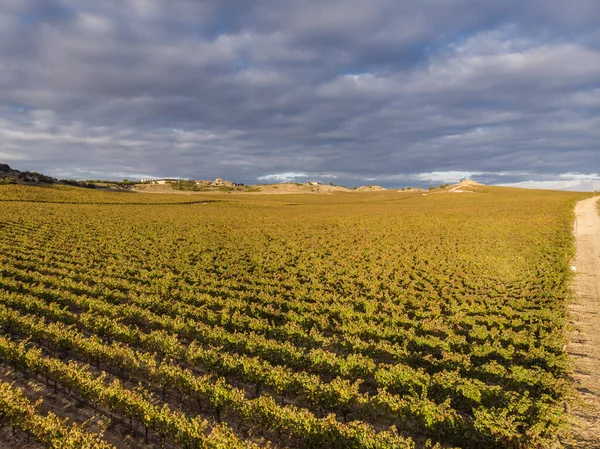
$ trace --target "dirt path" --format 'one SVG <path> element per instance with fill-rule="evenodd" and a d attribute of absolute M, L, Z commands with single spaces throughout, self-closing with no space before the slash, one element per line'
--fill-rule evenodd
<path fill-rule="evenodd" d="M 576 274 L 573 286 L 575 296 L 569 308 L 573 329 L 568 347 L 568 353 L 574 366 L 573 381 L 579 395 L 571 412 L 571 424 L 568 431 L 569 435 L 565 435 L 563 442 L 567 448 L 600 448 L 600 217 L 596 205 L 600 196 L 577 202 L 574 231 L 576 239 L 576 257 L 573 264 Z"/>

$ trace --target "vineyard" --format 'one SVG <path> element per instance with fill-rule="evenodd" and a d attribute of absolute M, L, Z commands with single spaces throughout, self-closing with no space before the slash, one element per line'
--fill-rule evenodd
<path fill-rule="evenodd" d="M 179 195 L 112 193 L 57 186 L 49 188 L 0 185 L 0 446 L 75 448 L 288 448 L 391 449 L 437 447 L 486 448 L 550 448 L 562 421 L 569 368 L 564 350 L 573 205 L 583 194 L 482 187 L 472 194 L 421 195 L 395 192 L 312 195 L 209 194 Z"/>

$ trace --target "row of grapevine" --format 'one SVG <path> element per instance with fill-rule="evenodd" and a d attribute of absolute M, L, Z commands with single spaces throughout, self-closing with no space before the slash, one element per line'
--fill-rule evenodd
<path fill-rule="evenodd" d="M 410 383 L 406 385 L 398 384 L 399 378 L 393 383 L 394 365 L 387 363 L 377 365 L 369 356 L 356 354 L 359 350 L 360 341 L 355 341 L 355 353 L 350 357 L 341 357 L 330 351 L 315 349 L 305 352 L 299 351 L 296 347 L 260 337 L 253 334 L 233 333 L 229 330 L 215 325 L 211 326 L 190 318 L 184 321 L 180 317 L 172 319 L 164 315 L 159 316 L 153 313 L 147 308 L 136 306 L 134 302 L 122 307 L 86 299 L 82 296 L 56 293 L 57 299 L 77 311 L 93 309 L 94 313 L 100 313 L 113 319 L 120 318 L 127 322 L 138 324 L 143 323 L 146 328 L 169 331 L 199 343 L 218 345 L 224 349 L 254 356 L 258 355 L 272 363 L 279 364 L 295 369 L 331 376 L 342 376 L 354 381 L 359 378 L 372 383 L 377 387 L 395 388 L 400 392 L 408 390 L 413 392 L 421 384 L 429 384 L 432 376 L 403 364 L 403 377 Z M 539 370 L 522 368 L 517 377 L 507 373 L 499 380 L 518 389 L 522 378 L 528 388 L 543 375 Z M 380 342 L 370 344 L 364 350 L 367 354 L 384 351 L 388 346 Z M 484 351 L 488 360 L 496 353 L 503 349 L 491 345 L 486 351 L 485 339 L 479 351 Z M 486 377 L 490 375 L 488 366 L 474 368 L 466 372 L 476 375 L 481 371 Z M 550 360 L 548 355 L 531 349 L 528 354 L 546 361 Z M 396 352 L 395 363 L 405 361 L 410 351 L 404 347 L 404 359 Z M 30 285 L 42 282 L 39 277 L 27 276 Z M 476 387 L 471 380 L 473 387 L 483 391 L 478 396 L 485 395 L 486 386 L 481 383 Z M 460 402 L 466 399 L 459 393 L 447 392 Z M 445 342 L 448 346 L 442 353 L 448 354 L 452 345 L 452 341 L 449 337 Z M 498 402 L 497 393 L 488 394 L 492 402 Z M 461 359 L 461 372 L 467 371 L 467 364 Z M 21 288 L 13 285 L 14 289 L 27 289 L 26 285 L 21 283 Z M 14 273 L 14 269 L 6 269 L 6 273 Z M 51 293 L 46 289 L 43 295 L 47 296 Z M 442 358 L 446 365 L 449 360 Z"/>
<path fill-rule="evenodd" d="M 135 344 L 152 351 L 157 351 L 164 356 L 182 359 L 198 367 L 222 374 L 227 374 L 273 388 L 278 393 L 286 393 L 306 398 L 309 405 L 332 409 L 345 415 L 352 411 L 359 417 L 377 416 L 379 421 L 387 415 L 389 421 L 403 428 L 403 421 L 414 422 L 420 427 L 436 435 L 445 434 L 460 442 L 469 433 L 461 417 L 448 408 L 448 402 L 437 406 L 432 402 L 413 396 L 402 399 L 383 390 L 370 398 L 359 393 L 354 385 L 344 382 L 332 382 L 329 386 L 310 376 L 280 370 L 258 363 L 253 359 L 248 360 L 238 357 L 231 357 L 219 350 L 204 349 L 193 344 L 186 349 L 170 336 L 160 332 L 153 332 L 147 335 L 136 330 L 113 321 L 103 321 L 97 313 L 81 313 L 78 317 L 66 315 L 67 322 L 78 324 L 82 329 L 93 328 L 106 338 L 120 340 Z M 466 383 L 455 376 L 435 376 L 429 384 L 424 383 L 418 384 L 405 368 L 397 369 L 390 367 L 386 372 L 393 380 L 404 381 L 425 390 L 439 388 L 442 392 L 454 389 L 477 406 L 483 401 L 506 407 L 512 407 L 515 401 L 521 401 L 524 419 L 537 416 L 535 410 L 545 407 L 549 398 L 537 404 L 531 401 L 525 408 L 519 396 L 503 405 L 501 398 L 502 390 L 478 387 L 474 381 Z M 30 300 L 22 301 L 15 303 L 39 314 L 62 315 L 64 320 L 66 312 L 59 309 L 47 308 L 42 303 Z"/>
<path fill-rule="evenodd" d="M 158 407 L 149 402 L 142 394 L 123 387 L 120 381 L 116 379 L 109 383 L 105 382 L 106 375 L 96 376 L 89 372 L 88 367 L 72 361 L 64 363 L 60 359 L 42 355 L 41 349 L 28 348 L 26 344 L 13 341 L 5 336 L 0 335 L 0 358 L 19 369 L 35 376 L 40 375 L 46 379 L 54 381 L 76 394 L 82 399 L 119 416 L 134 419 L 147 429 L 153 430 L 162 437 L 166 437 L 186 448 L 202 447 L 215 449 L 224 447 L 233 448 L 258 448 L 254 443 L 240 441 L 226 424 L 212 424 L 200 418 L 187 418 L 183 413 L 172 410 L 166 405 Z"/>
<path fill-rule="evenodd" d="M 59 449 L 115 449 L 112 445 L 104 441 L 99 435 L 89 432 L 81 426 L 74 423 L 69 423 L 66 419 L 60 418 L 52 412 L 42 415 L 39 410 L 40 402 L 33 403 L 24 395 L 22 390 L 0 380 L 0 421 L 5 420 L 13 427 L 33 436 L 48 447 Z"/>
<path fill-rule="evenodd" d="M 364 424 L 345 425 L 333 419 L 317 419 L 310 413 L 294 407 L 280 407 L 272 398 L 264 397 L 246 400 L 241 390 L 230 387 L 212 376 L 197 376 L 189 370 L 181 368 L 166 360 L 160 361 L 152 355 L 135 351 L 124 345 L 113 344 L 107 345 L 100 338 L 88 337 L 66 326 L 46 323 L 44 319 L 20 315 L 0 306 L 0 328 L 12 334 L 29 335 L 38 343 L 46 345 L 61 353 L 72 351 L 89 362 L 108 368 L 113 373 L 141 379 L 155 385 L 159 391 L 174 390 L 194 401 L 209 403 L 219 421 L 227 414 L 260 432 L 266 430 L 289 436 L 301 447 L 312 447 L 325 445 L 342 448 L 383 447 L 411 447 L 406 440 L 389 432 L 376 433 L 371 426 Z"/>

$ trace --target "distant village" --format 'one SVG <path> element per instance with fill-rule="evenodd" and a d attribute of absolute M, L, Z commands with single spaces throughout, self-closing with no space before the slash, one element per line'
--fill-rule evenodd
<path fill-rule="evenodd" d="M 159 179 L 141 179 L 141 183 L 159 185 L 171 184 L 180 182 L 184 182 L 193 183 L 198 186 L 205 187 L 230 187 L 243 186 L 243 183 L 238 183 L 231 181 L 225 180 L 221 178 L 217 178 L 213 181 L 209 180 L 187 180 L 176 178 L 163 178 Z M 322 182 L 314 181 L 309 181 L 304 183 L 305 185 L 310 186 L 320 186 Z"/>
<path fill-rule="evenodd" d="M 216 178 L 214 181 L 208 180 L 186 180 L 174 178 L 163 178 L 161 179 L 141 179 L 141 183 L 161 185 L 182 182 L 186 182 L 193 183 L 198 186 L 205 187 L 234 187 L 243 185 L 244 184 L 237 183 L 220 178 Z"/>

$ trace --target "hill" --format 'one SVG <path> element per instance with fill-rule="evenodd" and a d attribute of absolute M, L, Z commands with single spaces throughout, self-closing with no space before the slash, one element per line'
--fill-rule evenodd
<path fill-rule="evenodd" d="M 255 186 L 261 193 L 270 194 L 293 194 L 310 193 L 329 194 L 337 192 L 345 192 L 350 193 L 352 192 L 384 191 L 388 190 L 379 186 L 363 186 L 356 188 L 348 188 L 343 186 L 333 185 L 323 185 L 319 183 L 302 183 L 304 184 L 288 182 L 290 183 L 267 184 L 263 184 Z"/>
<path fill-rule="evenodd" d="M 82 181 L 63 179 L 59 180 L 53 177 L 38 173 L 39 172 L 22 171 L 12 168 L 7 164 L 0 164 L 0 184 L 7 185 L 7 184 L 30 185 L 50 185 L 57 184 L 88 188 L 95 188 L 95 184 Z"/>
<path fill-rule="evenodd" d="M 44 184 L 53 184 L 59 181 L 55 180 L 57 179 L 35 172 L 31 172 L 27 171 L 23 172 L 12 168 L 6 164 L 0 164 L 0 184 L 23 184 L 27 185 Z"/>

